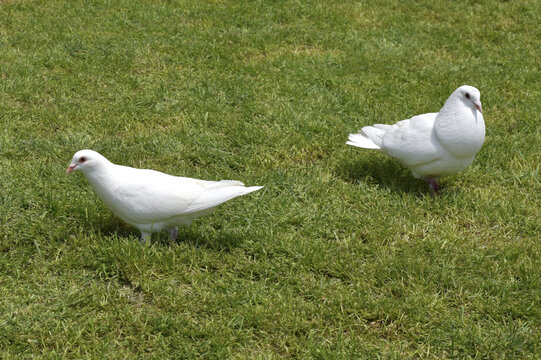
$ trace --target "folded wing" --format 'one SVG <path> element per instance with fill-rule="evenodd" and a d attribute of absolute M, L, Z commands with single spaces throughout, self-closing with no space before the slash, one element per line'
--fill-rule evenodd
<path fill-rule="evenodd" d="M 442 150 L 434 133 L 434 123 L 437 113 L 422 114 L 386 127 L 381 147 L 387 154 L 397 159 L 406 165 L 413 166 L 432 162 L 439 158 Z"/>
<path fill-rule="evenodd" d="M 262 187 L 245 187 L 243 183 L 238 181 L 207 181 L 181 177 L 177 177 L 149 170 L 132 169 L 140 171 L 136 174 L 129 174 L 114 192 L 114 202 L 117 212 L 128 220 L 137 223 L 152 223 L 162 221 L 176 216 L 194 213 L 213 208 L 222 203 L 261 188 Z"/>

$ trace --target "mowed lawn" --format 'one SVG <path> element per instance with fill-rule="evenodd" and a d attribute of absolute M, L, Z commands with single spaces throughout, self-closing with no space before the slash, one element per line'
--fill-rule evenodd
<path fill-rule="evenodd" d="M 35 358 L 376 359 L 539 359 L 541 355 L 541 272 L 540 87 L 541 7 L 538 1 L 286 1 L 0 0 L 0 358 L 5 359 Z M 75 151 L 91 147 L 116 163 L 209 180 L 234 179 L 266 188 L 220 206 L 215 213 L 179 230 L 179 239 L 170 244 L 166 232 L 154 235 L 152 244 L 140 245 L 138 231 L 119 220 L 100 202 L 81 173 L 64 174 Z M 480 88 L 487 130 L 486 142 L 474 162 L 466 171 L 442 180 L 442 196 L 431 198 L 426 184 L 382 154 L 344 145 L 348 134 L 374 122 L 390 123 L 422 113 L 438 111 L 452 91 L 464 83 Z"/>

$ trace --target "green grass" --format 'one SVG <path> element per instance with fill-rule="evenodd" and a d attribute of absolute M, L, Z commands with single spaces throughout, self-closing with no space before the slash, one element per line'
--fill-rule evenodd
<path fill-rule="evenodd" d="M 194 1 L 46 1 L 16 0 L 0 2 L 0 358 L 87 358 L 384 359 L 537 359 L 541 357 L 540 124 L 539 56 L 541 7 L 537 1 L 424 1 L 413 4 L 399 1 Z M 178 241 L 169 245 L 166 232 L 155 236 L 152 245 L 140 246 L 137 231 L 114 217 L 99 201 L 81 174 L 64 175 L 74 151 L 91 147 L 117 163 L 210 180 L 237 179 L 249 185 L 265 185 L 264 190 L 233 201 L 181 231 Z M 487 128 L 486 142 L 473 165 L 460 174 L 444 179 L 441 197 L 430 198 L 427 188 L 394 161 L 376 153 L 346 146 L 347 134 L 373 122 L 391 123 L 420 113 L 437 111 L 452 91 L 464 83 L 481 90 Z"/>

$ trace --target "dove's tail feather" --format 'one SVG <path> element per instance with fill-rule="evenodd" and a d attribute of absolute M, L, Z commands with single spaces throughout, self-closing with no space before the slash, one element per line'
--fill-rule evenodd
<path fill-rule="evenodd" d="M 240 196 L 263 188 L 263 186 L 258 186 L 246 187 L 242 182 L 234 180 L 223 180 L 215 182 L 210 182 L 205 186 L 210 189 L 215 188 L 233 188 L 232 192 L 240 193 L 236 196 Z"/>
<path fill-rule="evenodd" d="M 252 186 L 250 187 L 246 187 L 244 190 L 244 191 L 243 195 L 259 190 L 265 186 Z"/>
<path fill-rule="evenodd" d="M 224 185 L 235 186 L 244 186 L 244 183 L 240 182 L 242 181 L 232 180 L 220 180 L 219 183 Z"/>
<path fill-rule="evenodd" d="M 366 135 L 362 134 L 350 134 L 348 139 L 350 140 L 345 143 L 352 146 L 353 146 L 370 149 L 379 149 L 379 147 L 369 138 Z"/>
<path fill-rule="evenodd" d="M 264 186 L 257 186 L 245 187 L 232 182 L 227 185 L 227 182 L 216 182 L 216 184 L 222 184 L 222 186 L 216 186 L 209 188 L 201 194 L 201 196 L 194 201 L 185 211 L 188 213 L 196 213 L 213 208 L 225 202 L 237 197 L 242 196 L 260 189 Z"/>
<path fill-rule="evenodd" d="M 346 144 L 358 147 L 369 149 L 381 150 L 382 148 L 383 136 L 385 132 L 383 129 L 370 126 L 362 128 L 361 133 L 349 135 L 349 140 Z"/>

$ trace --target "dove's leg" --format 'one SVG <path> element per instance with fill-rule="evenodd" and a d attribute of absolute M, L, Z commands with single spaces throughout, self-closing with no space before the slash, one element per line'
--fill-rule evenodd
<path fill-rule="evenodd" d="M 425 180 L 428 184 L 430 189 L 437 195 L 440 189 L 440 188 L 439 184 L 435 178 L 430 177 L 426 177 Z"/>
<path fill-rule="evenodd" d="M 141 231 L 141 240 L 140 240 L 143 244 L 147 242 L 147 240 L 150 244 L 151 234 L 150 232 Z"/>
<path fill-rule="evenodd" d="M 176 239 L 178 235 L 178 229 L 179 228 L 175 227 L 168 230 L 169 232 L 171 242 L 172 241 L 176 240 Z"/>

